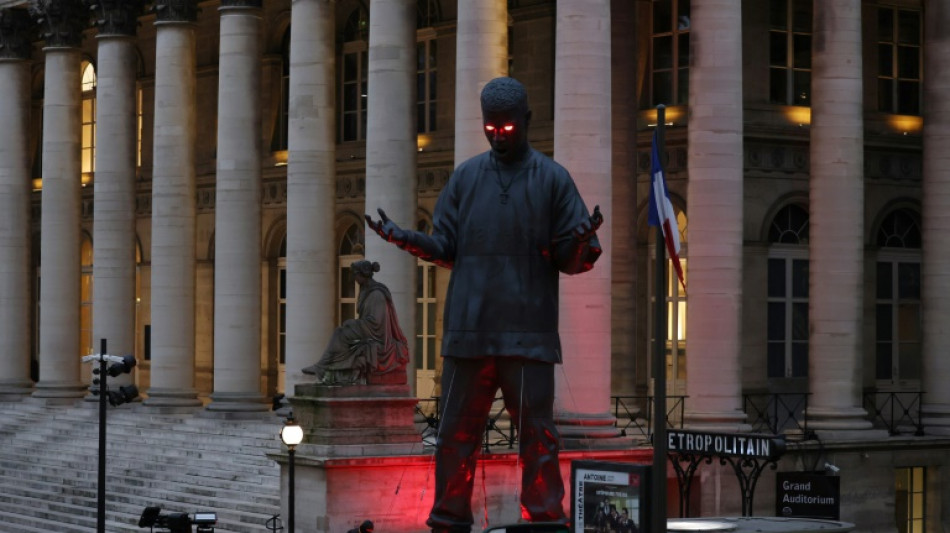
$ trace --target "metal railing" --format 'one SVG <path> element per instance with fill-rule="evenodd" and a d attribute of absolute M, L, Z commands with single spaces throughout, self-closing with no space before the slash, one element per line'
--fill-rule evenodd
<path fill-rule="evenodd" d="M 763 393 L 759 394 L 743 394 L 743 409 L 747 416 L 747 421 L 756 433 L 768 433 L 776 435 L 784 433 L 800 433 L 805 439 L 812 438 L 808 428 L 806 412 L 810 393 Z"/>
<path fill-rule="evenodd" d="M 638 434 L 649 439 L 652 435 L 654 406 L 654 396 L 611 396 L 614 407 L 615 424 L 620 430 L 622 436 L 634 436 Z M 680 394 L 666 397 L 667 403 L 666 423 L 668 428 L 682 428 L 685 409 L 685 399 L 688 397 Z"/>
<path fill-rule="evenodd" d="M 508 423 L 507 427 L 503 420 L 506 414 L 504 406 L 503 397 L 499 396 L 494 399 L 493 410 L 490 414 L 486 424 L 482 445 L 485 452 L 489 451 L 490 447 L 502 446 L 513 449 L 518 440 L 515 425 Z M 425 444 L 434 445 L 436 439 L 440 419 L 439 398 L 434 397 L 427 399 L 420 399 L 415 408 L 416 414 L 422 417 L 426 425 L 422 431 L 422 439 Z"/>
<path fill-rule="evenodd" d="M 886 428 L 891 435 L 910 433 L 916 436 L 924 436 L 924 431 L 920 409 L 922 402 L 923 391 L 893 392 L 865 391 L 863 395 L 863 405 L 868 414 L 870 419 L 875 426 Z"/>

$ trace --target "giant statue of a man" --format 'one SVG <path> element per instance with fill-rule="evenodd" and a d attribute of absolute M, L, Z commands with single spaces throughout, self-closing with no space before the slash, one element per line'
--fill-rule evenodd
<path fill-rule="evenodd" d="M 471 502 L 478 449 L 496 391 L 501 388 L 512 422 L 518 428 L 520 461 L 523 465 L 521 500 L 523 518 L 533 521 L 564 521 L 564 488 L 558 461 L 559 435 L 552 417 L 555 387 L 554 368 L 561 360 L 558 320 L 558 273 L 576 274 L 590 270 L 602 251 L 595 233 L 603 220 L 598 208 L 590 215 L 568 171 L 528 145 L 527 129 L 531 116 L 523 84 L 508 77 L 491 80 L 481 92 L 483 128 L 491 149 L 458 165 L 438 199 L 432 235 L 401 229 L 379 209 L 379 221 L 367 215 L 368 226 L 382 237 L 418 257 L 452 269 L 445 305 L 442 347 L 441 419 L 437 441 L 435 501 L 426 524 L 435 532 L 469 533 L 473 524 Z"/>

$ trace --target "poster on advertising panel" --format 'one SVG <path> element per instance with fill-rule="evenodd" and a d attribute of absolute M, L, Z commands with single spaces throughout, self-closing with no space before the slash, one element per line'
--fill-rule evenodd
<path fill-rule="evenodd" d="M 644 465 L 595 461 L 572 461 L 571 480 L 571 513 L 574 533 L 639 533 L 649 523 L 648 504 L 649 477 L 650 465 Z"/>

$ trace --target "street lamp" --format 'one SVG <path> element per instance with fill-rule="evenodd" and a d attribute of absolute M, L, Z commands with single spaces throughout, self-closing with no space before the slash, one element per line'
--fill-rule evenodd
<path fill-rule="evenodd" d="M 294 533 L 295 503 L 295 488 L 294 473 L 295 467 L 294 463 L 295 447 L 303 441 L 303 430 L 293 417 L 292 411 L 288 416 L 279 434 L 282 441 L 288 448 L 289 493 L 288 510 L 288 529 L 289 533 Z"/>

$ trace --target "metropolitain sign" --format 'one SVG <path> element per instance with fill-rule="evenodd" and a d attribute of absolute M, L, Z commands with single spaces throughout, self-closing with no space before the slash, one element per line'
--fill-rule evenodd
<path fill-rule="evenodd" d="M 669 453 L 731 456 L 750 458 L 776 459 L 783 454 L 786 447 L 784 439 L 773 435 L 756 434 L 716 433 L 682 430 L 667 430 L 667 447 Z"/>

